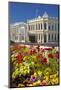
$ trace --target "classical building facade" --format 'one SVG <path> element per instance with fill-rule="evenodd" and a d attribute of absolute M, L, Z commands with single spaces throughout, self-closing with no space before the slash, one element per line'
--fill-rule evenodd
<path fill-rule="evenodd" d="M 10 25 L 10 37 L 11 41 L 16 42 L 24 42 L 28 41 L 27 38 L 27 28 L 26 23 L 22 22 L 18 22 L 20 23 L 15 23 Z"/>
<path fill-rule="evenodd" d="M 59 37 L 58 39 L 59 35 L 58 26 L 58 18 L 56 17 L 49 17 L 47 13 L 45 12 L 43 16 L 39 16 L 33 19 L 29 20 L 28 19 L 26 23 L 22 22 L 13 24 L 10 25 L 10 33 L 11 41 L 18 42 L 25 42 L 40 43 L 54 43 L 58 42 Z"/>
<path fill-rule="evenodd" d="M 41 17 L 42 16 L 38 16 L 38 17 L 27 21 L 27 27 L 28 31 L 29 41 L 33 42 L 42 43 L 51 43 L 58 42 L 58 37 L 59 33 L 58 28 L 58 18 L 56 17 L 49 17 L 47 13 L 45 12 L 43 16 Z"/>

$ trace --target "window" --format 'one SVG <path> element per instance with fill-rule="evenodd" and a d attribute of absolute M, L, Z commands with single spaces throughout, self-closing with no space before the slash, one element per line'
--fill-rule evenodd
<path fill-rule="evenodd" d="M 38 26 L 40 31 L 40 24 Z"/>
<path fill-rule="evenodd" d="M 56 40 L 56 33 L 55 35 L 55 42 Z"/>
<path fill-rule="evenodd" d="M 34 25 L 32 25 L 32 30 L 34 30 Z"/>
<path fill-rule="evenodd" d="M 42 28 L 42 22 L 41 24 L 41 30 Z"/>
<path fill-rule="evenodd" d="M 15 40 L 18 40 L 18 36 L 15 36 Z"/>
<path fill-rule="evenodd" d="M 50 35 L 49 33 L 48 40 L 50 40 Z"/>
<path fill-rule="evenodd" d="M 52 41 L 53 39 L 53 33 L 52 35 Z"/>
<path fill-rule="evenodd" d="M 50 30 L 50 24 L 48 27 L 48 30 Z"/>
<path fill-rule="evenodd" d="M 55 23 L 55 30 L 57 30 L 57 25 Z"/>
<path fill-rule="evenodd" d="M 37 29 L 37 23 L 36 25 L 36 31 Z"/>
<path fill-rule="evenodd" d="M 54 30 L 54 25 L 52 25 L 52 30 Z"/>
<path fill-rule="evenodd" d="M 31 25 L 32 29 L 33 31 L 33 25 Z"/>
<path fill-rule="evenodd" d="M 22 35 L 21 39 L 24 40 L 24 36 Z"/>
<path fill-rule="evenodd" d="M 30 29 L 30 24 L 28 27 L 29 31 Z"/>
<path fill-rule="evenodd" d="M 40 39 L 40 33 L 39 35 L 39 41 Z"/>
<path fill-rule="evenodd" d="M 47 25 L 48 24 L 44 23 L 44 29 L 47 29 Z"/>
<path fill-rule="evenodd" d="M 32 24 L 30 27 L 31 31 L 32 29 Z"/>

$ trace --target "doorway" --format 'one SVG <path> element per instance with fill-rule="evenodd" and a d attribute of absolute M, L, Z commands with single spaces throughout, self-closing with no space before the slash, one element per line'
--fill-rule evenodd
<path fill-rule="evenodd" d="M 36 43 L 37 41 L 36 40 L 36 36 L 34 35 L 30 35 L 29 37 L 29 41 L 32 43 Z"/>

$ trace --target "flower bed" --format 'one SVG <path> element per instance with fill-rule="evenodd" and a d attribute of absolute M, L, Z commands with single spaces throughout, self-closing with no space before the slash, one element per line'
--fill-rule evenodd
<path fill-rule="evenodd" d="M 11 77 L 10 75 L 11 83 L 12 87 L 22 87 L 37 86 L 41 86 L 54 85 L 58 85 L 59 83 L 59 53 L 58 49 L 54 48 L 55 47 L 45 48 L 40 48 L 39 46 L 33 47 L 35 46 L 29 46 L 29 47 L 21 45 L 15 45 L 11 47 L 10 48 L 10 64 L 11 68 L 10 73 Z"/>

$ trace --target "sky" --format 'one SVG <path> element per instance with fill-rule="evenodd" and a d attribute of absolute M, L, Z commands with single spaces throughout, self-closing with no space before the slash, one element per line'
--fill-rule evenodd
<path fill-rule="evenodd" d="M 31 19 L 37 17 L 37 16 L 41 16 L 45 13 L 43 12 L 47 12 L 48 16 L 53 17 L 58 17 L 58 7 L 59 9 L 58 5 L 53 5 L 55 4 L 51 5 L 53 4 L 41 4 L 33 3 L 29 3 L 15 2 L 9 2 L 9 14 L 8 18 L 9 16 L 9 21 L 10 23 L 21 22 L 25 22 L 28 20 L 26 19 Z"/>

